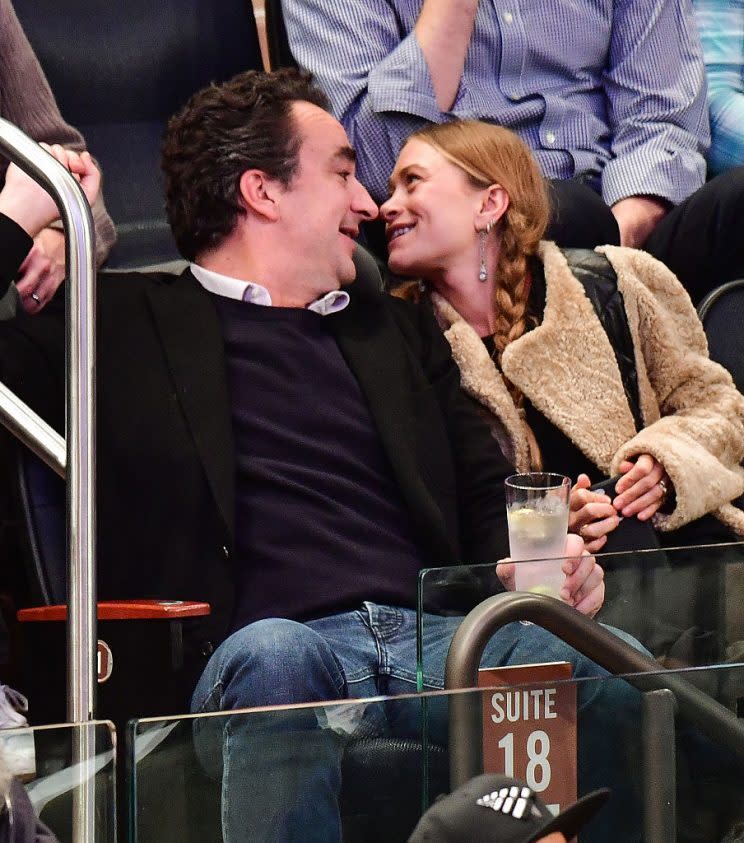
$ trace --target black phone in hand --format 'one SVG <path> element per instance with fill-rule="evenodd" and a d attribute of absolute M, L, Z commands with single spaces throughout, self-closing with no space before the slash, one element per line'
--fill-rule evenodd
<path fill-rule="evenodd" d="M 607 543 L 601 548 L 600 553 L 621 552 L 661 548 L 655 528 L 650 521 L 641 521 L 635 516 L 623 517 L 616 529 L 607 535 Z M 590 487 L 591 491 L 604 491 L 612 502 L 616 496 L 615 486 L 622 475 L 617 475 L 594 484 Z"/>

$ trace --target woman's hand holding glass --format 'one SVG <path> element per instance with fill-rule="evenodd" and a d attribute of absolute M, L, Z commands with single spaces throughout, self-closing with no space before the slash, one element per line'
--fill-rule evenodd
<path fill-rule="evenodd" d="M 620 463 L 619 470 L 622 476 L 615 486 L 617 494 L 613 502 L 614 508 L 624 517 L 636 516 L 641 521 L 647 521 L 659 510 L 666 500 L 671 490 L 671 482 L 663 467 L 655 458 L 648 454 L 642 454 L 634 461 L 627 460 Z"/>
<path fill-rule="evenodd" d="M 586 548 L 589 553 L 596 553 L 606 544 L 608 534 L 617 528 L 621 519 L 611 500 L 604 491 L 594 491 L 590 489 L 591 482 L 587 474 L 580 474 L 571 490 L 569 514 L 569 533 L 575 533 L 581 536 L 586 544 Z"/>
<path fill-rule="evenodd" d="M 560 591 L 560 598 L 578 611 L 590 617 L 594 617 L 603 604 L 605 595 L 604 571 L 588 551 L 584 541 L 579 535 L 569 534 L 566 538 L 564 549 L 565 558 L 561 559 L 561 567 L 566 577 Z M 497 574 L 507 590 L 515 590 L 515 570 L 517 563 L 505 559 L 497 565 Z"/>

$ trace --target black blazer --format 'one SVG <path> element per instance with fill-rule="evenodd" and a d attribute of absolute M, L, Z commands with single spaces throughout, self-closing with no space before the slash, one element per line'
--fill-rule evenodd
<path fill-rule="evenodd" d="M 211 602 L 212 616 L 190 625 L 185 643 L 190 674 L 196 678 L 212 650 L 227 634 L 233 600 L 234 472 L 233 443 L 220 323 L 210 298 L 188 270 L 181 274 L 100 274 L 98 286 L 97 415 L 98 544 L 99 598 L 153 597 Z M 365 395 L 412 520 L 424 560 L 429 565 L 492 561 L 507 554 L 503 481 L 510 469 L 478 408 L 459 388 L 459 373 L 430 310 L 350 284 L 351 302 L 346 309 L 329 317 L 340 348 Z M 63 430 L 64 384 L 64 333 L 62 296 L 58 296 L 38 317 L 22 315 L 0 326 L 0 377 L 58 429 Z M 12 276 L 14 269 L 4 262 L 0 237 L 0 278 Z"/>

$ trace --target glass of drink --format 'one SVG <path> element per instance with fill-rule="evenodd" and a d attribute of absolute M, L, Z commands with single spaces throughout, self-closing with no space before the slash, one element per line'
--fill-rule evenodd
<path fill-rule="evenodd" d="M 561 567 L 561 561 L 564 555 L 568 524 L 571 481 L 569 477 L 552 473 L 533 472 L 511 476 L 505 481 L 506 501 L 511 559 L 515 561 L 515 590 L 544 594 L 558 598 L 565 576 Z M 523 560 L 549 560 L 545 561 L 527 561 Z"/>

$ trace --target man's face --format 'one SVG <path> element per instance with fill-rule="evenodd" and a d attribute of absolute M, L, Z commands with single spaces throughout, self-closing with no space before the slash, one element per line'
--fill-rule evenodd
<path fill-rule="evenodd" d="M 356 274 L 352 258 L 361 221 L 376 218 L 378 208 L 355 176 L 355 156 L 342 125 L 322 108 L 300 100 L 292 105 L 292 116 L 301 141 L 297 171 L 290 184 L 281 194 L 281 219 L 288 256 L 295 264 L 293 274 L 299 284 L 304 285 L 318 295 L 353 281 Z"/>
<path fill-rule="evenodd" d="M 539 839 L 536 843 L 566 843 L 566 839 L 564 835 L 560 832 L 553 832 L 546 836 Z"/>

